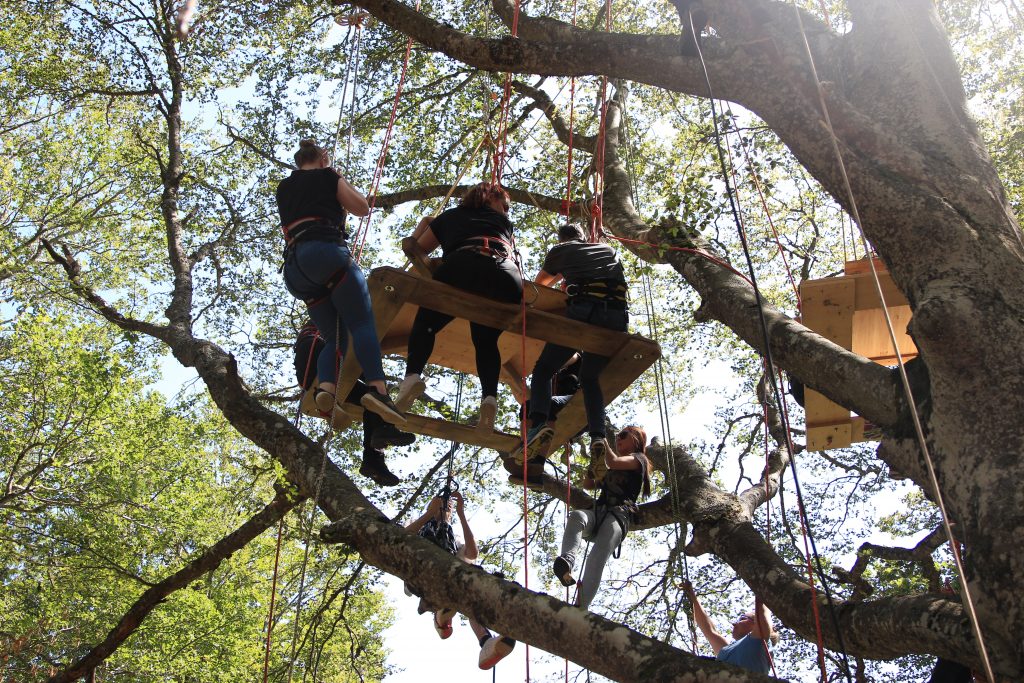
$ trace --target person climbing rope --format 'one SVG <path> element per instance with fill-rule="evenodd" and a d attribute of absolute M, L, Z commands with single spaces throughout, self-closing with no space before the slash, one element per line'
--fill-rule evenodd
<path fill-rule="evenodd" d="M 583 567 L 577 599 L 577 606 L 587 609 L 596 595 L 607 561 L 621 544 L 635 515 L 639 497 L 650 495 L 650 463 L 646 456 L 647 435 L 640 426 L 627 426 L 616 435 L 615 449 L 605 451 L 602 464 L 607 470 L 593 472 L 584 486 L 592 484 L 599 486 L 600 490 L 594 509 L 571 511 L 563 536 L 560 553 L 555 559 L 552 566 L 553 573 L 564 586 L 576 584 L 572 571 L 584 537 L 593 543 Z"/>
<path fill-rule="evenodd" d="M 471 564 L 478 558 L 478 550 L 474 536 L 465 516 L 463 495 L 458 491 L 453 491 L 448 494 L 444 491 L 432 499 L 423 515 L 406 526 L 407 530 L 427 538 L 461 560 Z M 479 669 L 490 669 L 513 650 L 516 641 L 508 636 L 493 635 L 488 629 L 472 619 L 467 617 L 471 630 L 477 638 L 481 649 L 478 658 Z M 421 599 L 419 612 L 433 611 L 433 626 L 441 639 L 448 639 L 453 633 L 452 620 L 457 612 L 449 608 L 433 608 Z M 450 525 L 453 505 L 461 526 L 464 542 L 459 544 Z"/>
<path fill-rule="evenodd" d="M 693 607 L 694 621 L 710 644 L 718 660 L 755 672 L 767 675 L 771 670 L 771 662 L 767 641 L 776 642 L 778 638 L 774 631 L 769 613 L 759 597 L 755 596 L 755 611 L 745 613 L 732 624 L 732 632 L 733 642 L 728 642 L 726 638 L 717 631 L 704 610 L 690 582 L 685 580 L 682 587 Z"/>
<path fill-rule="evenodd" d="M 536 279 L 539 284 L 548 286 L 564 278 L 568 297 L 566 317 L 616 331 L 626 331 L 628 326 L 627 288 L 622 265 L 614 249 L 604 242 L 588 243 L 583 229 L 576 224 L 568 223 L 560 227 L 558 233 L 559 243 L 550 250 Z M 530 412 L 531 428 L 527 436 L 527 459 L 546 455 L 555 431 L 548 414 L 551 400 L 551 379 L 576 350 L 548 342 L 542 351 L 533 370 L 530 386 Z M 593 353 L 583 352 L 579 374 L 591 440 L 590 451 L 591 464 L 600 467 L 609 448 L 605 435 L 605 407 L 599 377 L 610 359 Z"/>
<path fill-rule="evenodd" d="M 440 245 L 443 249 L 442 263 L 433 276 L 435 280 L 503 302 L 512 303 L 521 301 L 523 285 L 513 245 L 513 228 L 508 218 L 509 196 L 498 183 L 482 182 L 470 189 L 462 199 L 458 207 L 445 211 L 435 218 L 423 217 L 412 236 L 427 255 Z M 400 410 L 406 410 L 426 388 L 421 376 L 433 350 L 436 334 L 453 320 L 453 316 L 420 307 L 409 336 L 406 375 L 399 388 L 396 404 Z M 482 432 L 492 432 L 497 411 L 497 392 L 501 363 L 498 339 L 502 330 L 470 322 L 471 335 L 475 350 L 477 371 L 481 383 L 482 397 L 477 428 Z"/>
<path fill-rule="evenodd" d="M 365 411 L 363 418 L 363 459 L 358 472 L 382 486 L 395 486 L 401 480 L 388 469 L 383 449 L 389 446 L 408 446 L 416 440 L 414 435 L 399 430 L 371 411 Z M 310 320 L 300 330 L 293 348 L 296 378 L 303 392 L 316 391 L 316 374 L 313 359 L 317 357 L 326 344 L 316 325 Z M 370 389 L 362 380 L 357 382 L 344 400 L 347 405 L 356 405 Z M 332 416 L 330 412 L 321 411 L 313 405 L 317 415 L 331 421 Z M 335 411 L 335 419 L 339 413 L 352 420 L 344 408 L 340 405 Z"/>
<path fill-rule="evenodd" d="M 378 339 L 369 294 L 363 273 L 353 260 L 346 242 L 345 224 L 347 211 L 361 217 L 369 214 L 369 207 L 365 197 L 356 190 L 330 165 L 327 151 L 310 140 L 302 140 L 294 158 L 298 168 L 278 184 L 276 198 L 286 244 L 283 271 L 286 287 L 293 296 L 304 301 L 325 342 L 317 363 L 318 388 L 316 402 L 321 411 L 331 412 L 336 399 L 337 364 L 336 353 L 343 355 L 351 332 L 355 352 L 369 387 L 360 399 L 361 406 L 391 423 L 405 425 L 406 418 L 395 406 L 388 395 Z"/>

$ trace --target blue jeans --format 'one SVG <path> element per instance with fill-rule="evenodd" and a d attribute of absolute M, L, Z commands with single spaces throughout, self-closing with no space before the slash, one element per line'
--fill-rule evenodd
<path fill-rule="evenodd" d="M 531 379 L 530 415 L 533 426 L 541 424 L 548 419 L 551 403 L 551 383 L 556 373 L 577 350 L 549 343 L 542 350 L 533 371 Z M 579 377 L 587 418 L 589 435 L 602 439 L 605 434 L 605 417 L 603 393 L 598 380 L 609 359 L 604 356 L 583 352 Z M 576 301 L 569 305 L 566 317 L 617 331 L 626 331 L 628 324 L 628 311 L 608 307 L 604 304 L 590 301 Z"/>
<path fill-rule="evenodd" d="M 368 290 L 364 275 L 352 258 L 348 247 L 329 242 L 311 240 L 299 243 L 288 250 L 283 271 L 286 286 L 292 295 L 307 302 L 309 314 L 326 343 L 318 357 L 317 374 L 319 382 L 336 383 L 341 359 L 347 348 L 348 334 L 352 336 L 354 352 L 368 383 L 385 378 L 381 360 L 381 352 Z M 342 279 L 330 291 L 325 284 L 336 274 L 343 274 Z"/>

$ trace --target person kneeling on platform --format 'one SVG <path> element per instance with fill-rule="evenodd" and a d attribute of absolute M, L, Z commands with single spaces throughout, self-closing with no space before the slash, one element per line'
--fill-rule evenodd
<path fill-rule="evenodd" d="M 546 256 L 542 269 L 535 279 L 538 284 L 551 285 L 561 279 L 565 279 L 568 302 L 566 314 L 568 318 L 624 333 L 628 326 L 627 288 L 622 265 L 615 251 L 605 243 L 590 243 L 586 241 L 582 228 L 571 223 L 560 227 L 558 232 L 559 242 Z M 551 379 L 576 350 L 548 342 L 541 353 L 533 370 L 530 387 L 530 416 L 531 426 L 528 436 L 527 458 L 546 456 L 554 431 L 548 415 L 551 398 Z M 603 465 L 604 455 L 611 448 L 605 438 L 605 404 L 599 380 L 609 358 L 584 351 L 581 360 L 579 379 L 583 394 L 589 432 L 591 465 L 599 470 Z"/>
<path fill-rule="evenodd" d="M 382 486 L 395 486 L 401 480 L 388 469 L 383 449 L 389 446 L 407 446 L 415 441 L 415 435 L 401 431 L 370 410 L 365 410 L 363 417 L 363 458 L 359 473 Z M 317 357 L 326 344 L 313 321 L 308 321 L 299 332 L 294 346 L 296 378 L 304 393 L 315 392 Z M 351 422 L 351 418 L 340 404 L 334 408 L 334 414 L 320 410 L 315 403 L 304 399 L 302 403 L 310 408 L 309 414 L 315 414 L 330 420 L 334 428 L 343 428 Z M 369 387 L 362 381 L 358 381 L 345 399 L 347 405 L 359 405 L 361 397 L 369 391 Z"/>
<path fill-rule="evenodd" d="M 771 620 L 766 607 L 755 594 L 755 608 L 753 612 L 744 613 L 732 626 L 732 634 L 733 642 L 728 642 L 726 638 L 716 630 L 697 597 L 693 587 L 689 581 L 684 581 L 683 588 L 693 607 L 694 621 L 710 644 L 717 660 L 757 673 L 770 674 L 771 660 L 767 642 L 775 643 L 778 638 L 773 629 Z"/>
<path fill-rule="evenodd" d="M 473 563 L 478 557 L 478 550 L 473 533 L 465 517 L 463 496 L 457 491 L 452 491 L 449 496 L 442 495 L 434 497 L 423 515 L 409 524 L 406 529 L 426 538 L 464 562 Z M 490 669 L 513 650 L 516 641 L 510 637 L 493 635 L 489 630 L 471 618 L 467 618 L 471 629 L 478 640 L 481 649 L 478 659 L 479 668 L 483 670 Z M 441 639 L 448 639 L 453 633 L 452 620 L 457 612 L 449 608 L 434 608 L 421 599 L 418 612 L 433 611 L 433 626 Z M 450 523 L 453 505 L 461 525 L 464 543 L 458 543 Z M 406 588 L 408 594 L 413 594 Z"/>
<path fill-rule="evenodd" d="M 563 535 L 560 555 L 553 562 L 553 573 L 565 587 L 577 583 L 572 572 L 584 538 L 593 543 L 583 567 L 576 605 L 586 610 L 596 595 L 607 561 L 621 544 L 636 513 L 638 498 L 650 495 L 650 464 L 645 453 L 647 440 L 645 430 L 636 426 L 629 426 L 617 433 L 615 450 L 605 452 L 602 464 L 607 468 L 596 482 L 600 490 L 594 509 L 572 510 Z"/>

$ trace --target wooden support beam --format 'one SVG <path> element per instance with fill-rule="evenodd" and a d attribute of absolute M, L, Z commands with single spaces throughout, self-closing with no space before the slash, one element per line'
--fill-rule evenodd
<path fill-rule="evenodd" d="M 521 445 L 521 438 L 519 434 L 514 435 L 496 431 L 484 435 L 477 431 L 475 425 L 453 422 L 431 417 L 413 414 L 407 414 L 408 423 L 400 429 L 417 434 L 477 446 L 493 449 L 501 453 L 509 453 Z M 355 406 L 347 406 L 346 411 L 355 418 L 362 419 L 363 408 Z"/>
<path fill-rule="evenodd" d="M 642 337 L 622 334 L 624 341 L 616 352 L 610 355 L 610 360 L 600 378 L 600 383 L 607 405 L 622 393 L 645 371 L 660 357 L 660 348 L 657 343 Z M 586 418 L 582 394 L 580 390 L 561 411 L 556 422 L 555 432 L 549 454 L 555 453 L 586 425 Z"/>

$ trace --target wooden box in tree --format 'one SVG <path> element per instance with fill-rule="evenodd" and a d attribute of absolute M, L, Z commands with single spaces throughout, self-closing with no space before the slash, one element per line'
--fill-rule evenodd
<path fill-rule="evenodd" d="M 839 345 L 880 364 L 895 365 L 896 359 L 869 264 L 866 259 L 846 263 L 843 276 L 806 281 L 800 287 L 804 325 Z M 807 448 L 811 451 L 845 447 L 857 442 L 870 440 L 870 428 L 861 417 L 853 415 L 845 408 L 834 403 L 809 387 L 805 393 Z M 906 331 L 911 315 L 907 300 L 896 287 L 881 259 L 874 260 L 896 335 L 900 353 L 905 361 L 917 356 L 917 349 Z"/>
<path fill-rule="evenodd" d="M 475 353 L 470 336 L 469 321 L 476 322 L 505 330 L 498 342 L 502 358 L 501 381 L 510 387 L 517 401 L 528 399 L 527 388 L 521 378 L 529 376 L 545 343 L 551 342 L 612 357 L 600 379 L 606 402 L 612 401 L 660 357 L 659 344 L 641 336 L 612 331 L 564 317 L 566 298 L 562 291 L 525 282 L 525 353 L 522 333 L 524 325 L 523 310 L 520 304 L 501 303 L 431 279 L 425 267 L 410 271 L 383 266 L 372 271 L 367 278 L 383 354 L 405 355 L 413 322 L 419 307 L 424 306 L 456 317 L 437 335 L 430 363 L 470 374 L 476 374 Z M 497 432 L 482 436 L 471 426 L 410 414 L 407 431 L 510 452 L 521 446 L 521 436 Z M 582 395 L 578 392 L 559 414 L 552 450 L 569 441 L 586 423 Z M 344 361 L 338 395 L 346 395 L 361 372 L 354 354 L 349 352 Z"/>

